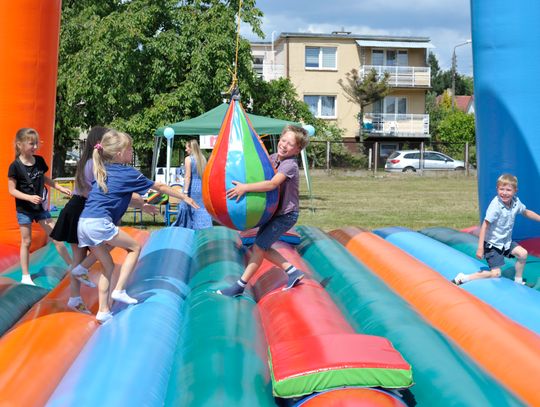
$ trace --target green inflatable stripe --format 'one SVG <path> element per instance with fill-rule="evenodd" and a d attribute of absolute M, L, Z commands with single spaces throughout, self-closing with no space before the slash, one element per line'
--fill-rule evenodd
<path fill-rule="evenodd" d="M 402 298 L 397 295 L 355 258 L 341 245 L 316 228 L 303 226 L 296 228 L 303 240 L 298 248 L 304 261 L 310 266 L 346 318 L 357 332 L 386 337 L 412 366 L 415 385 L 410 390 L 418 406 L 477 406 L 504 407 L 524 405 L 511 393 L 479 367 L 464 353 L 441 333 L 426 323 Z"/>
<path fill-rule="evenodd" d="M 172 406 L 200 407 L 205 406 L 275 406 L 265 351 L 266 347 L 255 303 L 248 299 L 227 298 L 211 291 L 229 284 L 224 278 L 234 281 L 243 273 L 243 259 L 238 247 L 238 234 L 226 228 L 216 227 L 195 232 L 195 246 L 190 285 L 192 290 L 185 302 L 183 316 L 183 323 L 169 382 L 165 405 Z"/>

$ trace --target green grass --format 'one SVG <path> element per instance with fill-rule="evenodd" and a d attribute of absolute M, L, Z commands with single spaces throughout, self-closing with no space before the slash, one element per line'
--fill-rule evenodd
<path fill-rule="evenodd" d="M 416 174 L 388 174 L 380 171 L 376 176 L 368 172 L 358 172 L 352 173 L 335 171 L 328 173 L 321 171 L 314 171 L 311 175 L 313 191 L 313 201 L 309 199 L 306 182 L 302 175 L 300 190 L 301 210 L 298 224 L 315 226 L 327 231 L 346 226 L 356 226 L 369 229 L 391 226 L 402 226 L 417 230 L 432 226 L 445 226 L 459 229 L 479 223 L 478 209 L 477 180 L 475 176 L 466 176 L 460 173 L 447 173 L 443 174 L 427 173 L 423 176 Z M 143 225 L 133 222 L 133 214 L 129 213 L 123 217 L 122 225 L 141 227 L 153 230 L 164 226 L 163 218 L 158 215 L 155 221 L 151 215 L 143 215 Z M 62 206 L 68 201 L 60 197 L 54 204 Z"/>

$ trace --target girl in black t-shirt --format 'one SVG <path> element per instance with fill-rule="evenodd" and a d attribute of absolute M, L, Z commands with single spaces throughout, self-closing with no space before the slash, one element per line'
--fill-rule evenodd
<path fill-rule="evenodd" d="M 44 174 L 48 171 L 48 166 L 42 157 L 34 154 L 39 144 L 39 137 L 37 131 L 31 128 L 22 128 L 17 131 L 15 140 L 16 158 L 9 166 L 8 175 L 8 192 L 15 197 L 16 203 L 17 218 L 20 228 L 21 238 L 20 257 L 22 276 L 21 282 L 27 284 L 34 285 L 29 272 L 29 251 L 32 239 L 31 226 L 32 222 L 37 222 L 44 230 L 48 236 L 53 228 L 54 223 L 49 212 L 45 209 L 46 199 L 46 184 L 67 195 L 71 194 L 70 190 L 57 184 Z M 72 262 L 66 247 L 62 243 L 53 241 L 59 253 L 68 265 Z"/>

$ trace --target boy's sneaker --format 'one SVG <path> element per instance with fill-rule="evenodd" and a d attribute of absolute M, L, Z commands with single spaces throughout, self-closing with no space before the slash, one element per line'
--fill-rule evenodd
<path fill-rule="evenodd" d="M 459 285 L 460 285 L 466 282 L 467 281 L 466 278 L 467 277 L 466 274 L 462 273 L 458 273 L 452 281 L 454 284 Z"/>
<path fill-rule="evenodd" d="M 98 312 L 96 315 L 96 320 L 101 324 L 103 324 L 113 318 L 113 316 L 112 312 L 108 311 L 110 312 Z"/>
<path fill-rule="evenodd" d="M 75 278 L 80 282 L 85 285 L 91 288 L 95 288 L 96 284 L 92 282 L 89 278 L 88 273 L 88 271 L 81 267 L 75 267 L 71 272 L 74 278 Z"/>
<path fill-rule="evenodd" d="M 305 274 L 301 271 L 297 269 L 292 272 L 287 274 L 288 278 L 288 281 L 284 289 L 285 290 L 291 289 L 295 286 L 304 278 Z"/>
<path fill-rule="evenodd" d="M 514 281 L 517 284 L 522 285 L 526 285 L 526 280 L 524 279 L 515 278 Z"/>
<path fill-rule="evenodd" d="M 22 284 L 30 285 L 34 286 L 36 285 L 33 281 L 30 274 L 22 274 L 21 281 Z"/>
<path fill-rule="evenodd" d="M 74 300 L 70 298 L 67 305 L 71 310 L 85 314 L 90 315 L 91 313 L 89 309 L 86 306 L 81 300 Z"/>
<path fill-rule="evenodd" d="M 125 290 L 113 290 L 111 294 L 111 298 L 116 301 L 118 301 L 127 304 L 137 304 L 138 300 L 128 295 Z"/>
<path fill-rule="evenodd" d="M 235 283 L 229 287 L 225 288 L 226 289 L 217 290 L 216 293 L 224 296 L 233 297 L 241 296 L 243 294 L 244 288 L 245 287 L 241 287 L 238 283 Z"/>

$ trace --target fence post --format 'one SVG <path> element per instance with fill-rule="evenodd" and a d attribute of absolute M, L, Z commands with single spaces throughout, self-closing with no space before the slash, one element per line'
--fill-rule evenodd
<path fill-rule="evenodd" d="M 420 144 L 420 161 L 419 165 L 420 173 L 423 174 L 424 166 L 424 159 L 425 145 L 423 140 Z"/>
<path fill-rule="evenodd" d="M 369 148 L 368 153 L 368 170 L 372 170 L 372 148 Z"/>
<path fill-rule="evenodd" d="M 378 158 L 379 144 L 380 143 L 376 142 L 374 144 L 374 165 L 373 170 L 374 174 L 376 174 L 378 169 Z"/>
<path fill-rule="evenodd" d="M 465 167 L 466 175 L 469 176 L 469 144 L 467 141 L 465 144 Z"/>
<path fill-rule="evenodd" d="M 326 144 L 327 144 L 326 157 L 326 168 L 328 172 L 330 169 L 330 141 L 327 141 Z"/>

